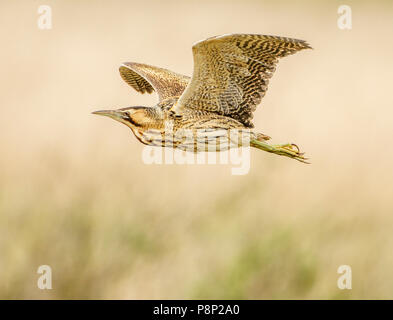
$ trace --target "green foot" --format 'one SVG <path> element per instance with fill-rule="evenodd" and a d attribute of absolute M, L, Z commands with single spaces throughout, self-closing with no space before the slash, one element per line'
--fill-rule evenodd
<path fill-rule="evenodd" d="M 304 157 L 304 153 L 301 153 L 297 145 L 295 144 L 286 144 L 274 145 L 270 145 L 264 142 L 256 140 L 251 140 L 250 145 L 257 148 L 265 151 L 283 156 L 289 157 L 304 163 L 310 163 L 306 161 L 309 159 Z"/>

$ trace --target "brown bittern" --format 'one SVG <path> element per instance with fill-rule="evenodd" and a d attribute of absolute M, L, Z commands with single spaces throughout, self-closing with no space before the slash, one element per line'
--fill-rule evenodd
<path fill-rule="evenodd" d="M 179 148 L 190 152 L 207 151 L 221 151 L 248 144 L 259 149 L 305 162 L 306 159 L 295 144 L 269 145 L 265 141 L 271 138 L 264 134 L 253 132 L 252 114 L 266 92 L 269 80 L 272 76 L 279 59 L 303 49 L 311 48 L 305 41 L 284 37 L 250 34 L 233 34 L 214 37 L 198 42 L 193 46 L 194 68 L 192 78 L 164 69 L 139 63 L 129 62 L 122 64 L 119 69 L 122 78 L 137 91 L 141 93 L 157 91 L 159 103 L 153 107 L 134 106 L 113 110 L 103 110 L 92 113 L 107 116 L 124 124 L 131 129 L 139 141 L 147 145 Z M 230 132 L 232 131 L 240 132 L 234 139 Z"/>

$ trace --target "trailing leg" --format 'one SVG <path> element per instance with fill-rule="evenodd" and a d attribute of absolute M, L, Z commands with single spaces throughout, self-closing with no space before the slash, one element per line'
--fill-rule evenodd
<path fill-rule="evenodd" d="M 301 153 L 297 145 L 295 144 L 286 144 L 274 145 L 270 145 L 265 142 L 259 140 L 259 139 L 257 140 L 251 140 L 250 143 L 251 146 L 265 151 L 268 152 L 283 156 L 289 157 L 304 163 L 309 163 L 305 160 L 309 160 L 308 159 L 304 157 L 304 153 Z"/>

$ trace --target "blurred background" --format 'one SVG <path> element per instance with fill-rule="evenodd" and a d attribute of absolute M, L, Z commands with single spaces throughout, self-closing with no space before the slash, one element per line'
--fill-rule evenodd
<path fill-rule="evenodd" d="M 393 213 L 392 184 L 393 138 L 392 57 L 393 3 L 389 1 L 223 1 L 2 1 L 0 5 L 1 30 L 0 75 L 0 298 L 28 299 L 190 299 L 368 299 L 393 298 Z M 281 60 L 264 99 L 254 115 L 255 127 L 278 143 L 296 142 L 311 159 L 312 164 L 308 165 L 253 149 L 250 172 L 243 176 L 231 176 L 230 165 L 147 165 L 142 162 L 142 146 L 125 126 L 108 119 L 89 114 L 97 109 L 156 104 L 156 95 L 140 95 L 123 82 L 118 73 L 119 64 L 126 61 L 144 62 L 191 76 L 193 66 L 191 45 L 198 40 L 225 33 L 254 33 L 287 36 L 306 40 L 315 48 Z M 338 7 L 343 4 L 351 5 L 353 18 L 352 31 L 337 28 Z M 52 290 L 37 289 L 37 269 L 41 264 L 52 267 Z M 39 5 L 49 5 L 52 9 L 52 30 L 40 30 L 37 26 Z M 339 265 L 349 265 L 352 269 L 352 290 L 340 290 L 337 286 Z"/>

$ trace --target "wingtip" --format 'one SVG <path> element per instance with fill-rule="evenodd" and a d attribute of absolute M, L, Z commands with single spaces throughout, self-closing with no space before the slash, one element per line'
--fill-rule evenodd
<path fill-rule="evenodd" d="M 313 49 L 311 50 L 315 49 L 307 42 L 309 41 L 303 40 L 298 40 L 298 42 L 300 42 L 304 47 L 304 49 Z"/>
<path fill-rule="evenodd" d="M 314 48 L 306 41 L 304 41 L 305 49 L 309 49 L 314 50 Z"/>

